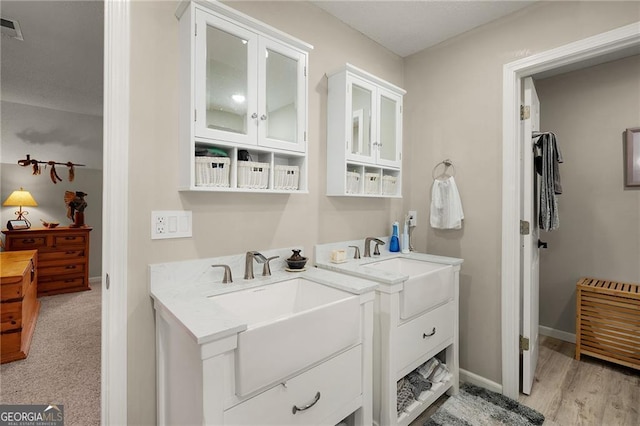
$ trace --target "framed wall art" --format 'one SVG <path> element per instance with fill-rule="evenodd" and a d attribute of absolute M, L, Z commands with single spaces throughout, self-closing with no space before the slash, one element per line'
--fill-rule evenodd
<path fill-rule="evenodd" d="M 630 187 L 640 187 L 640 127 L 626 129 L 625 134 L 625 186 Z"/>

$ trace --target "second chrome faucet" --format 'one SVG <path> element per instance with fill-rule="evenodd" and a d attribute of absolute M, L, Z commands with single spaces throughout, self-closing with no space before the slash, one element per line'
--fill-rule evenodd
<path fill-rule="evenodd" d="M 370 244 L 372 241 L 376 243 L 375 244 L 374 255 L 380 255 L 379 248 L 380 245 L 385 245 L 385 242 L 377 238 L 373 237 L 366 237 L 365 239 L 364 252 L 364 257 L 371 257 L 370 248 Z"/>

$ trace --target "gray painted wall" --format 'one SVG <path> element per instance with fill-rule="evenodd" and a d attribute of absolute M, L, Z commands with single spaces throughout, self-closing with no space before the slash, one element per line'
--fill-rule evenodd
<path fill-rule="evenodd" d="M 640 126 L 640 55 L 537 81 L 536 87 L 541 103 L 541 128 L 556 133 L 565 162 L 559 166 L 564 192 L 558 197 L 559 205 L 560 228 L 552 232 L 542 232 L 540 238 L 549 243 L 549 249 L 541 251 L 540 278 L 540 325 L 575 334 L 575 284 L 581 276 L 640 283 L 640 190 L 624 188 L 623 159 L 623 132 L 625 128 Z"/>

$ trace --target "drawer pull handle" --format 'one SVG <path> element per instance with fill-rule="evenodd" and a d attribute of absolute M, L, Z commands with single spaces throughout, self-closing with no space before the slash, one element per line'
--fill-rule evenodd
<path fill-rule="evenodd" d="M 76 267 L 76 265 L 70 265 L 66 266 L 66 269 L 75 269 Z"/>
<path fill-rule="evenodd" d="M 65 240 L 69 241 L 76 240 L 76 237 L 65 237 Z"/>
<path fill-rule="evenodd" d="M 321 392 L 320 394 L 319 390 L 315 396 L 314 401 L 307 405 L 303 407 L 298 407 L 294 405 L 292 409 L 292 413 L 295 415 L 298 411 L 304 411 L 314 406 L 319 400 L 321 396 Z"/>
<path fill-rule="evenodd" d="M 423 339 L 424 339 L 428 337 L 434 336 L 436 333 L 436 329 L 434 326 L 430 334 L 423 333 Z"/>
<path fill-rule="evenodd" d="M 31 238 L 32 239 L 24 239 L 21 241 L 25 244 L 34 244 L 35 242 L 35 240 Z"/>

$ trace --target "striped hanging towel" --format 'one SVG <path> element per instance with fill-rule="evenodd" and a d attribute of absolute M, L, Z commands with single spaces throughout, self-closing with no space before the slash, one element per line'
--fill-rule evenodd
<path fill-rule="evenodd" d="M 535 163 L 536 169 L 541 178 L 539 197 L 539 226 L 541 230 L 548 231 L 552 231 L 559 228 L 558 204 L 556 195 L 562 193 L 562 188 L 559 170 L 559 163 L 563 163 L 563 158 L 557 143 L 555 134 L 549 132 L 535 136 L 539 138 L 535 144 L 536 150 Z"/>

